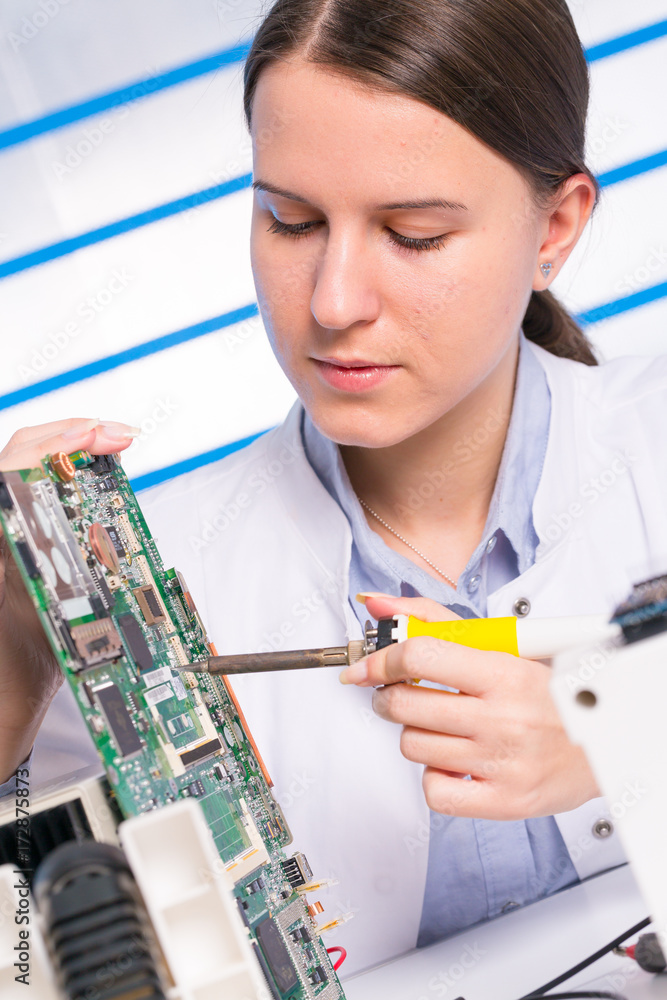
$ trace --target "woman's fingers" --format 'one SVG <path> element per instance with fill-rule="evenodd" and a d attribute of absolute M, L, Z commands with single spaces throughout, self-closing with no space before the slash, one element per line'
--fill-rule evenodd
<path fill-rule="evenodd" d="M 479 650 L 428 636 L 421 636 L 393 644 L 368 656 L 346 668 L 340 675 L 341 683 L 354 683 L 364 686 L 381 686 L 407 680 L 427 680 L 462 691 L 469 695 L 482 696 L 499 680 L 499 673 L 511 659 L 516 664 L 516 658 L 506 654 Z"/>
<path fill-rule="evenodd" d="M 357 600 L 362 601 L 365 605 L 371 617 L 377 619 L 385 617 L 390 617 L 397 614 L 411 615 L 423 621 L 450 621 L 460 618 L 441 604 L 426 598 L 406 598 L 377 593 L 365 593 L 357 595 Z"/>
<path fill-rule="evenodd" d="M 139 430 L 128 425 L 116 422 L 101 423 L 96 419 L 73 419 L 24 429 L 16 433 L 0 454 L 0 469 L 5 470 L 37 467 L 44 456 L 58 452 L 70 453 L 83 449 L 95 454 L 120 452 L 129 446 Z"/>
<path fill-rule="evenodd" d="M 471 738 L 475 738 L 484 724 L 482 707 L 479 699 L 460 694 L 407 684 L 395 684 L 378 689 L 373 696 L 373 710 L 383 719 L 400 724 L 440 733 Z"/>

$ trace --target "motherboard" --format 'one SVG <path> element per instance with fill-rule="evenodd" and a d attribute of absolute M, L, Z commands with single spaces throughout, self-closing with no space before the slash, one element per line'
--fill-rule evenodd
<path fill-rule="evenodd" d="M 115 803 L 124 819 L 162 808 L 187 797 L 198 800 L 222 863 L 232 878 L 238 909 L 274 1000 L 335 1000 L 345 997 L 320 934 L 333 924 L 317 926 L 319 904 L 309 905 L 305 892 L 317 888 L 305 856 L 297 852 L 290 857 L 284 851 L 292 839 L 284 816 L 272 793 L 270 779 L 227 678 L 188 671 L 187 666 L 216 654 L 182 575 L 174 569 L 165 569 L 138 502 L 117 456 L 80 453 L 51 455 L 38 469 L 0 473 L 0 523 L 45 631 L 99 753 Z"/>

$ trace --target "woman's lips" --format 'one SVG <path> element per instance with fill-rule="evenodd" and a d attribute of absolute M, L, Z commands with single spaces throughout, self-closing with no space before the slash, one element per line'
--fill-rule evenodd
<path fill-rule="evenodd" d="M 349 392 L 362 392 L 371 389 L 387 380 L 392 372 L 396 371 L 401 367 L 396 365 L 386 366 L 369 363 L 358 363 L 344 364 L 326 360 L 313 359 L 320 374 L 327 383 L 334 388 Z"/>

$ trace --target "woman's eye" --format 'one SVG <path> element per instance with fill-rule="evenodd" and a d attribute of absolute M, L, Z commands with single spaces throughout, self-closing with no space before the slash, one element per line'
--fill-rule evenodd
<path fill-rule="evenodd" d="M 272 222 L 267 231 L 281 235 L 290 236 L 296 238 L 300 236 L 307 235 L 317 223 L 312 221 L 302 222 L 294 224 L 285 224 L 275 217 Z"/>
<path fill-rule="evenodd" d="M 435 237 L 419 238 L 406 237 L 394 231 L 387 227 L 391 242 L 400 248 L 412 251 L 427 251 L 433 249 L 441 249 L 450 237 L 450 233 L 441 234 Z"/>

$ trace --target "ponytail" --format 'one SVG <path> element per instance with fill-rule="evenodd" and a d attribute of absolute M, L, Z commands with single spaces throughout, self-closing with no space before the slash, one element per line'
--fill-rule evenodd
<path fill-rule="evenodd" d="M 572 317 L 549 290 L 533 291 L 522 324 L 524 335 L 530 340 L 554 355 L 574 360 L 592 366 L 598 363 L 594 355 L 590 344 L 584 333 Z"/>

